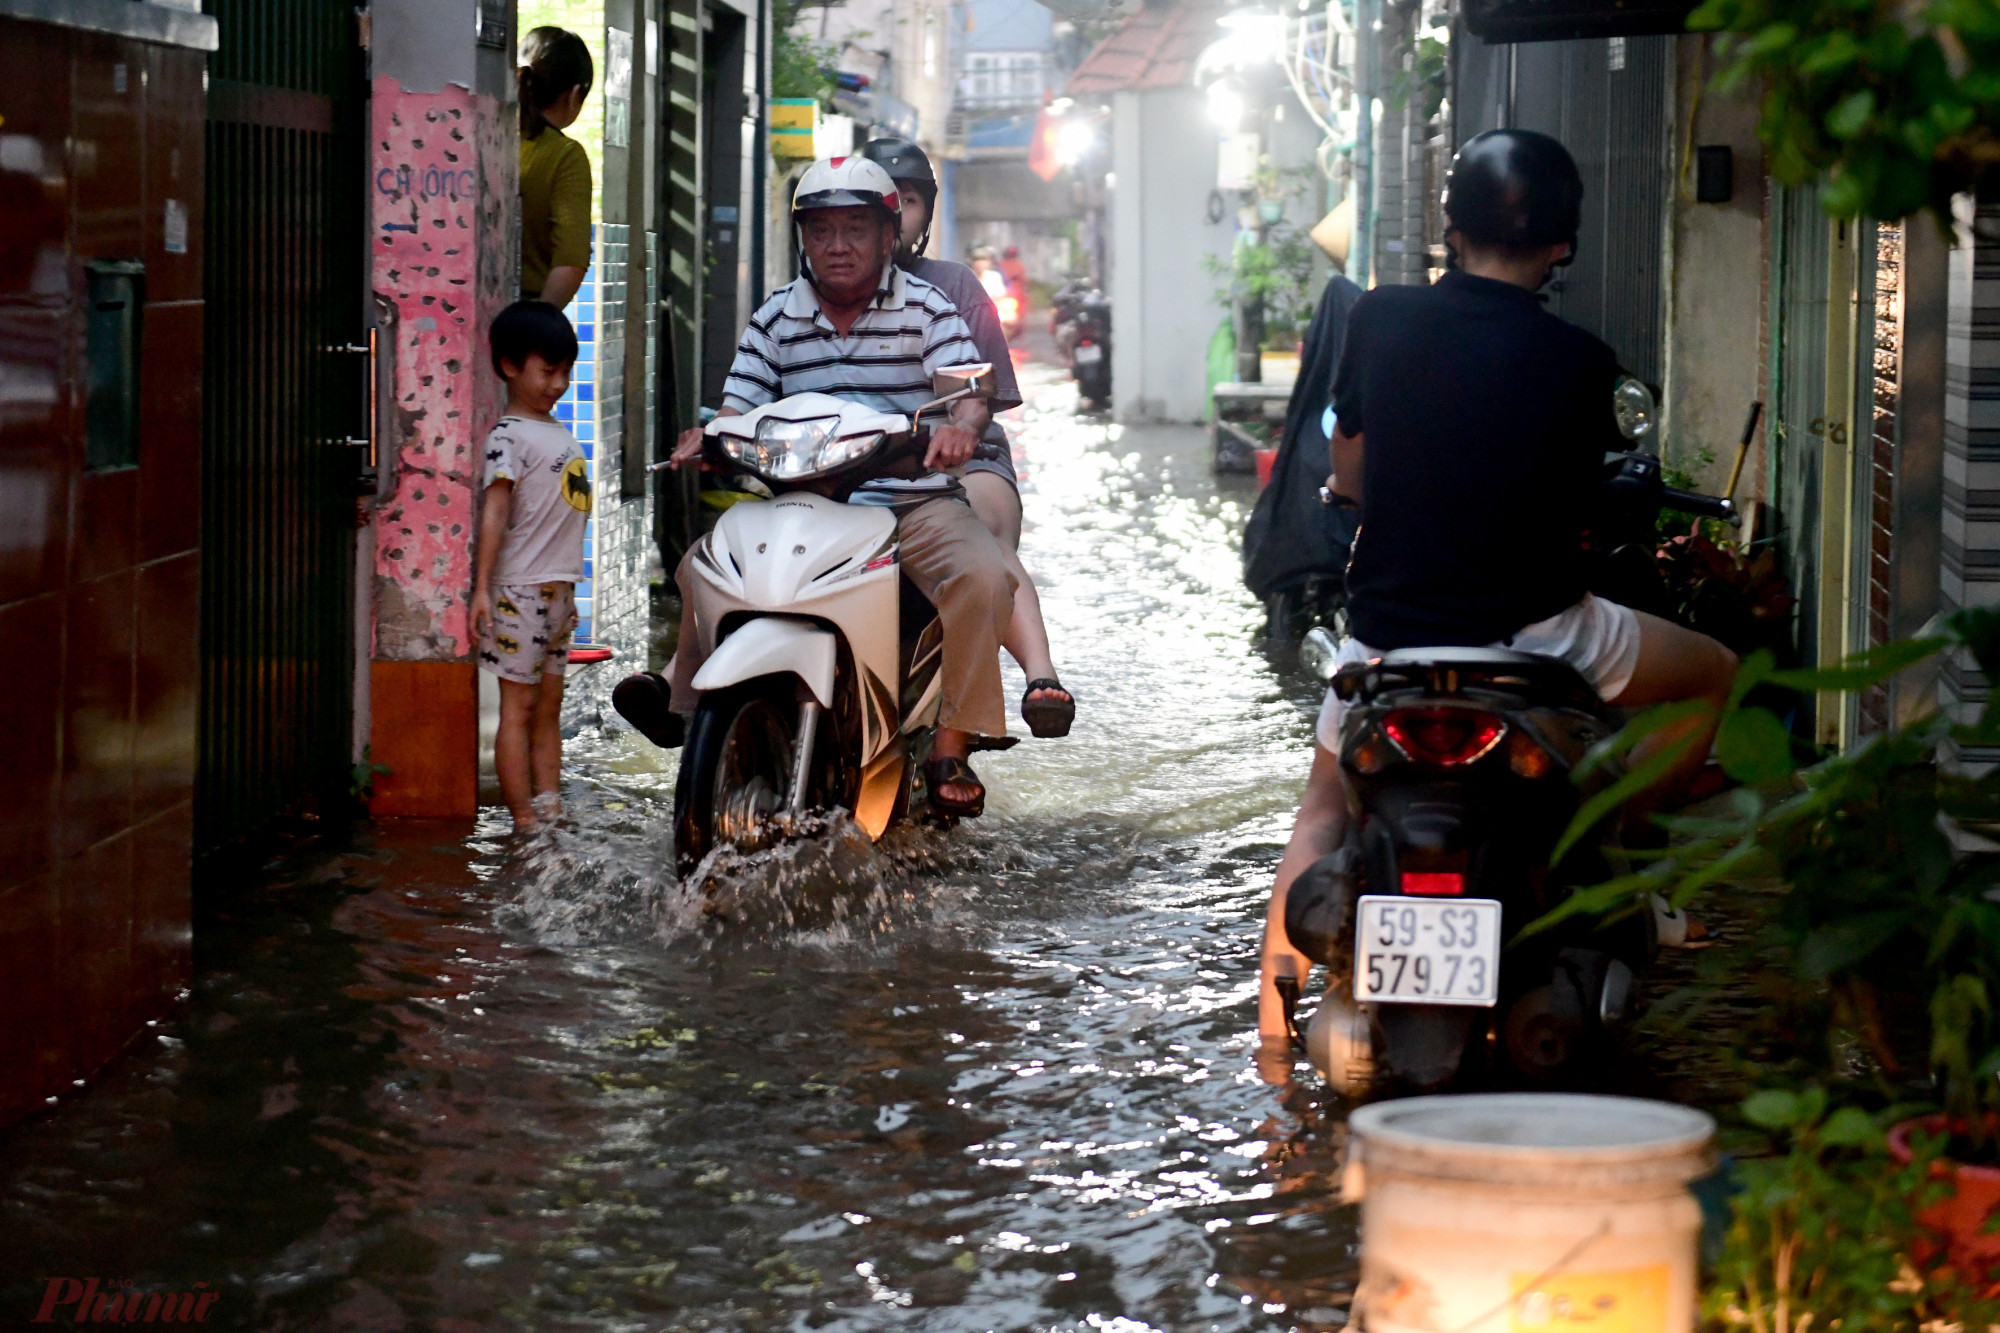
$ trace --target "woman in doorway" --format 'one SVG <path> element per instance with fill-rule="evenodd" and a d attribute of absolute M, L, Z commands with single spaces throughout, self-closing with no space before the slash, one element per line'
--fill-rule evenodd
<path fill-rule="evenodd" d="M 523 299 L 540 299 L 561 309 L 568 305 L 578 291 L 590 261 L 592 188 L 591 165 L 582 145 L 562 132 L 577 120 L 594 80 L 594 61 L 581 38 L 565 29 L 546 26 L 533 29 L 522 39 L 518 72 L 521 134 L 520 165 L 522 220 L 521 292 Z"/>

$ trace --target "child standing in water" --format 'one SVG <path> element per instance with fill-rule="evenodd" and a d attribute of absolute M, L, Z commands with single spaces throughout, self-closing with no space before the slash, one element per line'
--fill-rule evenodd
<path fill-rule="evenodd" d="M 489 332 L 493 367 L 508 385 L 509 406 L 486 440 L 475 585 L 470 607 L 481 668 L 498 677 L 502 705 L 494 756 L 499 782 L 517 831 L 529 831 L 560 813 L 561 710 L 568 650 L 578 619 L 573 590 L 583 575 L 584 532 L 593 501 L 585 457 L 569 431 L 551 413 L 567 389 L 579 346 L 573 327 L 557 307 L 540 301 L 520 301 L 501 312 Z"/>

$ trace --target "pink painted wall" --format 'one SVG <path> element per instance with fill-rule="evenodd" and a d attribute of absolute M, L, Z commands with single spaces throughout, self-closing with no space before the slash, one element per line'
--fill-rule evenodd
<path fill-rule="evenodd" d="M 393 77 L 375 79 L 370 172 L 372 285 L 395 356 L 381 461 L 385 479 L 375 518 L 373 659 L 397 661 L 469 661 L 473 650 L 467 615 L 476 534 L 481 441 L 504 405 L 504 390 L 491 369 L 485 332 L 494 314 L 510 299 L 518 276 L 518 161 L 507 106 L 453 85 L 433 93 L 406 93 Z"/>

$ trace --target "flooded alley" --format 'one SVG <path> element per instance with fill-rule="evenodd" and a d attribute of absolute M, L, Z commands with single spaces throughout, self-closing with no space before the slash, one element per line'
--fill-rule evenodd
<path fill-rule="evenodd" d="M 0 1144 L 0 1324 L 27 1322 L 55 1277 L 217 1293 L 210 1325 L 262 1329 L 610 1329 L 1235 1330 L 1339 1327 L 1354 1275 L 1352 1216 L 1333 1202 L 1332 1143 L 1317 1084 L 1277 1093 L 1252 1074 L 1256 949 L 1263 902 L 1307 764 L 1313 688 L 1261 648 L 1259 609 L 1239 583 L 1237 540 L 1254 484 L 1213 477 L 1200 429 L 1119 427 L 1076 412 L 1073 384 L 1031 363 L 1031 402 L 1016 430 L 1028 518 L 1022 556 L 1039 578 L 1059 664 L 1080 705 L 1073 736 L 978 757 L 992 792 L 987 818 L 948 833 L 901 831 L 880 849 L 840 832 L 726 868 L 740 919 L 707 920 L 670 873 L 673 758 L 624 730 L 569 743 L 568 825 L 525 848 L 510 848 L 500 810 L 475 827 L 415 822 L 359 828 L 348 846 L 307 845 L 257 871 L 199 882 L 193 993 L 100 1080 Z"/>

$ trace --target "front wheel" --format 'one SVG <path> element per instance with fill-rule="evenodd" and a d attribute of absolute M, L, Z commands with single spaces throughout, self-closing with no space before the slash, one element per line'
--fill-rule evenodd
<path fill-rule="evenodd" d="M 746 849 L 761 847 L 771 834 L 773 817 L 784 808 L 792 764 L 796 710 L 791 679 L 767 677 L 704 695 L 694 714 L 684 743 L 675 794 L 675 843 L 678 872 L 685 877 L 718 844 L 727 842 Z"/>

